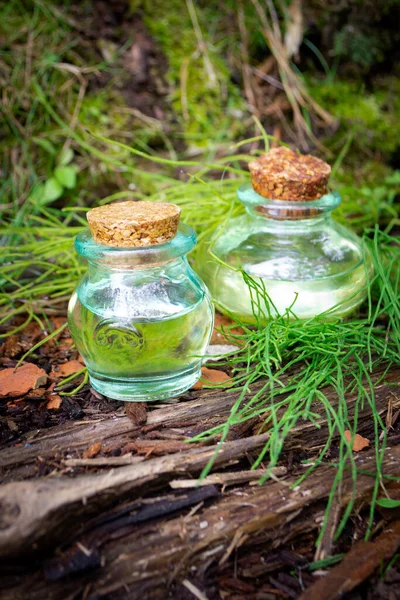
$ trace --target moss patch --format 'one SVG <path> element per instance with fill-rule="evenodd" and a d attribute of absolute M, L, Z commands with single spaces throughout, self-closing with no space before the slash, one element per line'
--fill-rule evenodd
<path fill-rule="evenodd" d="M 176 0 L 166 3 L 160 0 L 154 2 L 132 3 L 137 10 L 139 4 L 143 11 L 145 24 L 167 58 L 169 66 L 167 77 L 170 87 L 171 102 L 177 114 L 187 142 L 197 145 L 206 145 L 208 140 L 216 142 L 234 138 L 244 130 L 241 123 L 245 110 L 245 104 L 239 88 L 231 81 L 231 73 L 221 54 L 221 49 L 210 34 L 210 23 L 204 11 L 197 5 L 195 9 L 204 44 L 201 48 L 187 4 L 181 0 Z"/>

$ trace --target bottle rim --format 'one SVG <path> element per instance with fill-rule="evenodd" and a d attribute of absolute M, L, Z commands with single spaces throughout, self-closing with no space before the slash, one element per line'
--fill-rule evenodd
<path fill-rule="evenodd" d="M 118 267 L 118 263 L 122 260 L 133 266 L 149 263 L 162 263 L 187 254 L 196 244 L 196 234 L 192 227 L 184 223 L 180 223 L 177 235 L 173 238 L 165 243 L 139 247 L 121 247 L 109 246 L 97 243 L 93 238 L 89 228 L 87 228 L 77 235 L 75 239 L 75 248 L 78 254 L 90 261 L 96 262 L 105 260 L 110 267 L 115 259 L 115 266 Z"/>
<path fill-rule="evenodd" d="M 314 218 L 323 213 L 329 212 L 335 209 L 341 203 L 341 196 L 337 191 L 331 190 L 326 194 L 315 200 L 302 201 L 292 200 L 276 200 L 272 198 L 267 198 L 262 196 L 255 191 L 250 184 L 245 184 L 240 187 L 237 192 L 238 198 L 246 207 L 255 211 L 261 216 L 279 220 L 296 220 Z"/>

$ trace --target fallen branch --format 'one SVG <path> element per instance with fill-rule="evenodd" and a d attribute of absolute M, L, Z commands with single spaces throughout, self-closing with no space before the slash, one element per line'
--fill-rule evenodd
<path fill-rule="evenodd" d="M 391 558 L 400 546 L 400 521 L 395 521 L 380 534 L 375 541 L 371 542 L 362 541 L 356 544 L 351 550 L 343 559 L 341 563 L 333 568 L 329 573 L 318 581 L 302 594 L 299 600 L 335 600 L 341 598 L 347 593 L 364 581 L 381 565 L 383 561 Z"/>

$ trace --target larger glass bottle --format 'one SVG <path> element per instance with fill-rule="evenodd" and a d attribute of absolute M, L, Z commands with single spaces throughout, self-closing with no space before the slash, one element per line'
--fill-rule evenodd
<path fill-rule="evenodd" d="M 88 261 L 88 271 L 71 298 L 69 305 L 69 324 L 72 337 L 88 368 L 92 387 L 110 398 L 129 401 L 158 400 L 178 395 L 192 386 L 199 377 L 202 359 L 208 345 L 213 325 L 213 309 L 208 290 L 189 265 L 186 256 L 196 243 L 195 233 L 189 226 L 181 224 L 175 237 L 166 242 L 142 247 L 113 247 L 96 242 L 88 229 L 77 236 L 75 243 L 76 251 Z"/>
<path fill-rule="evenodd" d="M 264 321 L 286 313 L 292 318 L 308 319 L 322 313 L 326 319 L 333 316 L 343 317 L 358 307 L 366 297 L 367 281 L 372 269 L 369 256 L 360 238 L 351 231 L 332 220 L 331 212 L 341 203 L 339 193 L 327 190 L 321 197 L 314 200 L 304 200 L 300 197 L 294 200 L 271 199 L 261 195 L 249 184 L 238 189 L 238 196 L 246 209 L 246 214 L 231 220 L 216 233 L 215 239 L 204 248 L 200 260 L 199 272 L 209 288 L 218 308 L 223 312 L 232 313 L 245 322 L 252 323 L 256 320 L 255 313 Z M 261 292 L 258 296 L 244 280 L 242 271 L 251 276 Z"/>

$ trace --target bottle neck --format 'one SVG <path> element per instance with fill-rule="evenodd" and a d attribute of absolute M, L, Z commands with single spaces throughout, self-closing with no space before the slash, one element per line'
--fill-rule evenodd
<path fill-rule="evenodd" d="M 276 228 L 280 226 L 293 228 L 316 227 L 326 223 L 331 217 L 331 213 L 340 203 L 340 195 L 336 192 L 330 192 L 318 199 L 309 201 L 295 200 L 277 200 L 266 198 L 256 193 L 250 185 L 246 185 L 241 187 L 238 191 L 238 196 L 240 200 L 244 205 L 248 214 L 253 217 L 260 218 L 266 221 L 271 223 L 271 227 Z"/>
<path fill-rule="evenodd" d="M 308 230 L 325 226 L 331 221 L 332 215 L 332 211 L 327 211 L 314 214 L 303 214 L 300 212 L 296 212 L 295 216 L 288 214 L 286 210 L 282 210 L 274 211 L 273 215 L 267 213 L 263 210 L 259 210 L 259 207 L 246 206 L 246 212 L 252 219 L 256 219 L 262 221 L 264 230 L 266 229 L 298 231 L 306 229 Z"/>
<path fill-rule="evenodd" d="M 97 274 L 102 273 L 106 276 L 110 276 L 114 273 L 119 273 L 126 274 L 131 273 L 140 276 L 145 275 L 151 272 L 155 276 L 157 272 L 161 275 L 166 272 L 176 272 L 186 268 L 187 264 L 186 256 L 176 257 L 170 259 L 157 262 L 153 261 L 138 263 L 138 261 L 130 261 L 128 257 L 117 259 L 113 256 L 112 258 L 105 256 L 100 259 L 88 259 L 88 271 L 89 277 Z"/>
<path fill-rule="evenodd" d="M 176 264 L 186 263 L 185 255 L 195 246 L 196 238 L 193 228 L 181 223 L 177 236 L 171 240 L 163 244 L 140 247 L 119 247 L 107 246 L 96 243 L 87 229 L 75 238 L 75 247 L 79 255 L 87 259 L 92 268 L 120 271 L 139 271 L 162 268 Z"/>

